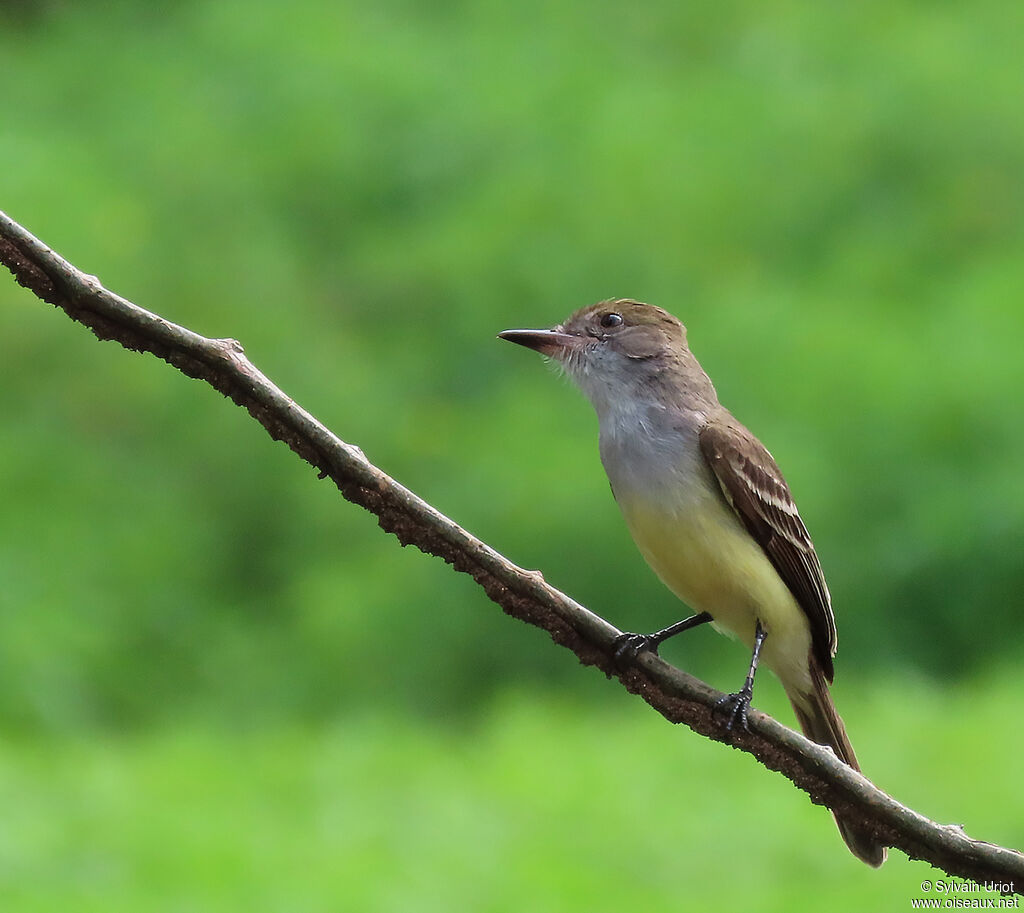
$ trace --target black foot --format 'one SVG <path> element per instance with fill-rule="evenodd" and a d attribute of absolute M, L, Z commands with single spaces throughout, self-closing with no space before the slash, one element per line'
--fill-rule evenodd
<path fill-rule="evenodd" d="M 623 633 L 613 642 L 614 658 L 618 664 L 627 664 L 634 661 L 640 652 L 648 651 L 657 654 L 661 640 L 653 635 L 630 633 Z"/>
<path fill-rule="evenodd" d="M 744 731 L 749 730 L 747 716 L 752 697 L 752 691 L 745 688 L 738 692 L 724 696 L 716 704 L 714 713 L 725 713 L 725 728 L 727 732 L 731 732 L 737 724 Z"/>

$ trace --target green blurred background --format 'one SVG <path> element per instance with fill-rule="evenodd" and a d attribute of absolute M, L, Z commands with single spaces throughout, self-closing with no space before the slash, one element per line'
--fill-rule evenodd
<path fill-rule="evenodd" d="M 624 294 L 675 311 L 726 404 L 764 440 L 786 471 L 829 576 L 841 636 L 835 693 L 868 775 L 918 811 L 997 843 L 1024 846 L 1022 649 L 1024 385 L 1024 118 L 1020 115 L 1024 8 L 1003 3 L 794 3 L 376 2 L 25 2 L 0 4 L 0 207 L 114 291 L 209 336 L 234 336 L 272 379 L 380 466 L 488 542 L 626 629 L 654 629 L 685 611 L 645 568 L 625 533 L 596 456 L 596 423 L 587 403 L 532 355 L 493 339 L 506 326 L 549 326 L 583 303 Z M 899 855 L 874 873 L 846 853 L 826 813 L 744 756 L 674 728 L 532 629 L 504 617 L 468 579 L 397 543 L 234 406 L 160 362 L 105 344 L 8 281 L 0 281 L 0 808 L 0 903 L 4 910 L 532 911 L 821 909 L 906 909 L 932 871 Z M 748 658 L 735 644 L 701 630 L 664 654 L 725 690 L 738 687 Z M 765 675 L 755 704 L 793 724 L 781 689 Z"/>

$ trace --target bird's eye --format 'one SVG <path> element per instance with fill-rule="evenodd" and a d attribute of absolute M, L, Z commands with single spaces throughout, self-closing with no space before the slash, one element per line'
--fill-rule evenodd
<path fill-rule="evenodd" d="M 600 323 L 603 328 L 612 328 L 620 326 L 623 324 L 623 319 L 621 315 L 617 313 L 612 312 L 604 315 L 601 319 Z"/>

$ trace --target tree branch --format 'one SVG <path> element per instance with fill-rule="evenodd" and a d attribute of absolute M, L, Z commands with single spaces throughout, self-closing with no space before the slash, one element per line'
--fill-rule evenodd
<path fill-rule="evenodd" d="M 103 288 L 97 279 L 81 272 L 0 211 L 0 260 L 13 274 L 17 282 L 89 328 L 100 340 L 114 340 L 129 349 L 154 354 L 189 376 L 203 380 L 248 410 L 275 440 L 282 440 L 323 477 L 330 477 L 346 498 L 375 514 L 382 529 L 395 534 L 403 546 L 411 544 L 469 574 L 506 613 L 547 631 L 555 642 L 572 650 L 583 664 L 595 666 L 639 696 L 671 722 L 681 722 L 702 735 L 748 752 L 768 768 L 782 773 L 813 800 L 913 858 L 924 860 L 949 874 L 979 881 L 1012 883 L 1014 893 L 1024 893 L 1024 854 L 968 837 L 960 826 L 941 826 L 897 802 L 836 758 L 830 750 L 815 744 L 762 713 L 751 710 L 749 731 L 727 734 L 712 715 L 719 692 L 651 654 L 641 654 L 636 663 L 620 669 L 613 660 L 612 645 L 620 631 L 545 582 L 541 574 L 519 568 L 371 464 L 356 447 L 342 441 L 261 374 L 245 356 L 241 345 L 232 339 L 208 339 L 141 308 Z"/>

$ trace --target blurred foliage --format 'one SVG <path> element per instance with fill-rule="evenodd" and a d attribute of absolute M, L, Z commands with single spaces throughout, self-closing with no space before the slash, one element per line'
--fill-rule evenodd
<path fill-rule="evenodd" d="M 853 686 L 886 669 L 951 680 L 1024 649 L 1021 454 L 1024 121 L 1019 94 L 1024 7 L 896 4 L 484 2 L 277 3 L 227 1 L 141 4 L 124 1 L 0 8 L 2 207 L 79 266 L 138 303 L 207 335 L 238 337 L 259 368 L 373 460 L 482 538 L 624 627 L 651 630 L 685 611 L 642 564 L 622 526 L 596 456 L 595 423 L 585 402 L 531 355 L 493 339 L 505 327 L 551 325 L 582 304 L 617 294 L 647 299 L 678 313 L 725 402 L 768 444 L 788 474 L 832 584 L 840 634 L 838 681 Z M 598 676 L 582 674 L 540 634 L 501 617 L 469 580 L 411 550 L 402 551 L 239 410 L 155 360 L 96 343 L 80 328 L 7 282 L 0 283 L 0 469 L 6 500 L 0 537 L 0 720 L 9 729 L 70 731 L 202 718 L 239 727 L 326 719 L 367 704 L 437 717 L 475 704 L 514 681 L 606 694 Z M 721 687 L 736 687 L 747 661 L 734 646 L 703 631 L 667 653 Z"/>
<path fill-rule="evenodd" d="M 700 738 L 686 737 L 652 713 L 639 713 L 616 685 L 604 684 L 613 706 L 553 699 L 542 706 L 526 694 L 505 694 L 468 726 L 425 725 L 404 715 L 362 714 L 334 727 L 285 727 L 242 734 L 160 729 L 127 737 L 4 742 L 0 747 L 0 792 L 6 826 L 0 844 L 0 884 L 5 910 L 158 913 L 187 910 L 326 911 L 548 913 L 650 910 L 794 911 L 827 908 L 838 913 L 909 909 L 923 879 L 943 876 L 894 852 L 881 870 L 871 871 L 845 850 L 829 814 L 745 755 Z M 1004 674 L 968 688 L 900 688 L 915 710 L 893 699 L 893 683 L 873 682 L 845 704 L 848 721 L 871 723 L 857 747 L 879 783 L 940 821 L 967 821 L 970 835 L 1021 846 L 1024 809 L 1017 761 L 1024 750 L 1024 729 L 1004 725 L 1024 714 L 1023 692 Z"/>
<path fill-rule="evenodd" d="M 205 335 L 238 337 L 261 370 L 379 465 L 482 538 L 625 628 L 654 629 L 685 611 L 643 565 L 624 529 L 596 456 L 596 424 L 585 401 L 530 354 L 493 339 L 504 327 L 551 325 L 582 304 L 618 294 L 647 299 L 678 313 L 725 402 L 777 455 L 813 533 L 833 591 L 840 635 L 836 697 L 869 775 L 910 805 L 997 843 L 1024 844 L 1016 760 L 1020 755 L 1024 489 L 1020 482 L 1024 248 L 1024 122 L 1019 113 L 1024 8 L 1000 3 L 790 3 L 427 2 L 11 0 L 0 4 L 0 207 L 110 288 Z M 889 909 L 919 895 L 923 869 L 898 856 L 871 873 L 843 849 L 827 814 L 739 754 L 677 731 L 527 627 L 504 618 L 469 579 L 394 541 L 231 404 L 158 362 L 103 344 L 8 281 L 0 281 L 0 804 L 0 894 L 3 910 L 508 910 L 737 909 Z M 723 689 L 737 687 L 747 656 L 724 639 L 700 630 L 664 653 Z M 782 690 L 765 675 L 755 703 L 791 722 Z"/>

